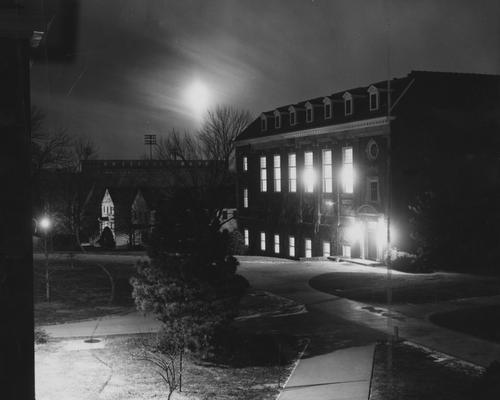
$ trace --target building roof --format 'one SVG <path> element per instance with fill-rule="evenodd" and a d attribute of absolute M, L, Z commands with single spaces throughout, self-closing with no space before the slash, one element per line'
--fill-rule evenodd
<path fill-rule="evenodd" d="M 237 138 L 238 143 L 245 140 L 267 137 L 280 134 L 340 124 L 379 117 L 388 116 L 388 82 L 385 80 L 354 88 L 337 92 L 306 100 L 293 104 L 284 105 L 261 113 Z M 479 74 L 421 71 L 413 71 L 404 78 L 394 78 L 390 81 L 391 95 L 391 114 L 395 113 L 402 100 L 411 94 L 417 93 L 418 100 L 422 103 L 440 102 L 446 104 L 463 101 L 470 102 L 498 102 L 500 98 L 500 76 Z M 371 111 L 369 105 L 369 90 L 372 86 L 378 89 L 379 95 L 378 109 Z M 343 95 L 347 92 L 351 94 L 353 99 L 353 111 L 351 115 L 345 115 Z M 326 119 L 324 115 L 323 101 L 326 97 L 332 100 L 332 118 Z M 287 116 L 288 110 L 292 105 L 297 109 L 296 121 L 295 125 L 290 125 L 290 120 Z M 306 122 L 306 105 L 309 101 L 313 106 L 313 122 Z M 276 109 L 280 111 L 282 116 L 280 128 L 276 128 L 274 122 L 274 113 Z M 262 130 L 260 121 L 263 117 L 267 118 L 267 129 Z M 468 96 L 463 96 L 464 91 Z"/>

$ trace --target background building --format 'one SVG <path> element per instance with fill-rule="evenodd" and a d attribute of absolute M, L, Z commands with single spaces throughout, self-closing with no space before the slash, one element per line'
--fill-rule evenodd
<path fill-rule="evenodd" d="M 416 251 L 414 212 L 426 195 L 448 195 L 451 203 L 460 195 L 456 188 L 466 185 L 472 191 L 474 181 L 482 182 L 497 194 L 499 185 L 498 148 L 500 108 L 500 76 L 413 71 L 406 77 L 379 82 L 263 112 L 237 139 L 238 207 L 239 225 L 251 254 L 264 254 L 296 258 L 335 255 L 381 261 L 386 255 L 389 221 L 391 234 L 390 245 L 407 251 Z M 452 223 L 447 229 L 455 230 Z"/>
<path fill-rule="evenodd" d="M 213 161 L 201 160 L 90 160 L 84 162 L 82 166 L 82 174 L 88 187 L 86 192 L 88 197 L 85 207 L 85 221 L 84 226 L 88 227 L 81 239 L 92 244 L 98 240 L 103 231 L 107 227 L 111 230 L 117 246 L 122 247 L 142 246 L 148 239 L 156 222 L 161 202 L 177 187 L 193 185 L 196 180 L 203 182 L 203 178 L 214 165 Z"/>

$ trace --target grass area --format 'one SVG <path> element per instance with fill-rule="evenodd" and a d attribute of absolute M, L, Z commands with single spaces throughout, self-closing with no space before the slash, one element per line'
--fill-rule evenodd
<path fill-rule="evenodd" d="M 49 260 L 51 302 L 47 303 L 45 297 L 45 260 L 37 256 L 34 260 L 35 278 L 34 282 L 35 312 L 35 321 L 36 325 L 73 321 L 98 317 L 104 315 L 130 311 L 134 307 L 129 280 L 135 271 L 135 263 L 138 257 L 94 256 L 81 256 L 71 257 L 64 255 L 57 255 Z M 114 296 L 111 300 L 112 288 L 108 275 L 99 265 L 103 266 L 113 278 L 115 289 Z"/>
<path fill-rule="evenodd" d="M 72 341 L 51 342 L 37 346 L 35 351 L 36 367 L 36 391 L 38 400 L 53 399 L 56 392 L 58 398 L 70 398 L 76 400 L 94 398 L 102 398 L 114 400 L 166 398 L 166 389 L 160 377 L 151 364 L 137 358 L 137 340 L 140 336 L 130 337 L 105 338 L 103 347 L 91 350 L 75 350 Z M 278 381 L 283 382 L 290 372 L 293 361 L 298 356 L 299 346 L 286 348 L 287 353 L 281 355 L 282 365 L 278 364 L 276 355 L 266 347 L 259 354 L 266 356 L 268 362 L 264 364 L 257 362 L 238 367 L 225 364 L 202 363 L 188 357 L 184 361 L 184 368 L 182 392 L 183 396 L 178 398 L 206 400 L 211 399 L 242 400 L 275 399 L 278 392 Z"/>
<path fill-rule="evenodd" d="M 51 302 L 45 302 L 45 260 L 42 256 L 34 259 L 35 277 L 35 325 L 61 323 L 96 318 L 105 315 L 127 313 L 136 309 L 131 295 L 133 291 L 128 279 L 136 272 L 135 265 L 139 257 L 102 254 L 80 255 L 73 257 L 63 254 L 59 254 L 50 259 Z M 240 308 L 240 316 L 245 317 L 257 314 L 265 314 L 297 311 L 298 304 L 291 300 L 265 292 L 252 289 L 243 297 Z M 99 264 L 105 267 L 113 278 L 115 285 L 114 299 L 110 303 L 111 287 L 109 277 Z"/>
<path fill-rule="evenodd" d="M 478 276 L 454 273 L 436 272 L 437 273 L 422 274 L 392 273 L 390 282 L 393 303 L 412 303 L 416 304 L 437 302 L 447 300 L 472 297 L 496 295 L 500 295 L 500 277 Z M 319 275 L 311 279 L 309 283 L 313 288 L 330 294 L 364 302 L 382 304 L 386 303 L 387 289 L 389 282 L 386 274 L 379 271 L 372 272 L 336 272 Z"/>
<path fill-rule="evenodd" d="M 454 311 L 438 313 L 431 315 L 429 319 L 434 323 L 453 330 L 468 334 L 484 339 L 500 343 L 500 305 L 485 306 L 466 308 Z"/>
<path fill-rule="evenodd" d="M 383 344 L 376 345 L 374 364 L 370 400 L 389 400 L 412 399 L 439 400 L 459 400 L 482 399 L 478 395 L 482 389 L 482 380 L 477 370 L 449 360 L 445 360 L 430 353 L 403 343 L 393 345 Z"/>

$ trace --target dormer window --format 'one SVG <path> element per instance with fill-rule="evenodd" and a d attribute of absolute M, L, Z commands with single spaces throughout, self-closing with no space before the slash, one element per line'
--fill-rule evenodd
<path fill-rule="evenodd" d="M 374 85 L 370 86 L 368 90 L 369 96 L 369 107 L 370 111 L 378 110 L 379 106 L 379 92 L 378 90 Z"/>
<path fill-rule="evenodd" d="M 280 128 L 281 126 L 281 113 L 279 111 L 275 111 L 274 115 L 275 121 L 275 128 Z"/>
<path fill-rule="evenodd" d="M 267 118 L 264 113 L 263 115 L 262 113 L 261 118 L 261 131 L 266 131 L 267 129 Z"/>
<path fill-rule="evenodd" d="M 297 120 L 296 117 L 296 111 L 294 107 L 290 107 L 289 109 L 290 123 L 291 126 L 295 125 Z"/>
<path fill-rule="evenodd" d="M 345 115 L 348 116 L 353 114 L 353 100 L 352 96 L 349 92 L 345 92 L 343 96 L 344 102 Z"/>
<path fill-rule="evenodd" d="M 330 98 L 326 97 L 325 97 L 323 101 L 324 105 L 324 118 L 327 119 L 331 119 L 332 117 L 332 103 Z"/>
<path fill-rule="evenodd" d="M 306 102 L 306 122 L 310 123 L 311 122 L 313 121 L 313 109 L 312 104 L 308 102 L 307 104 Z"/>

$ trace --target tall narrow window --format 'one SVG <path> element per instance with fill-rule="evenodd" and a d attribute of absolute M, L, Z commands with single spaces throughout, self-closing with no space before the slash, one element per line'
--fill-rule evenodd
<path fill-rule="evenodd" d="M 306 122 L 312 122 L 313 120 L 313 106 L 309 103 L 307 103 L 306 106 Z"/>
<path fill-rule="evenodd" d="M 344 100 L 345 114 L 347 116 L 352 114 L 353 112 L 353 99 L 351 94 L 347 92 L 343 95 Z"/>
<path fill-rule="evenodd" d="M 292 153 L 288 155 L 288 174 L 289 192 L 296 192 L 296 154 Z"/>
<path fill-rule="evenodd" d="M 274 253 L 279 254 L 280 252 L 280 236 L 277 234 L 275 234 L 274 237 Z"/>
<path fill-rule="evenodd" d="M 260 247 L 261 251 L 265 251 L 266 249 L 266 236 L 265 232 L 261 232 L 260 235 Z"/>
<path fill-rule="evenodd" d="M 262 131 L 266 131 L 267 129 L 267 117 L 264 115 L 262 115 L 261 118 L 261 129 Z"/>
<path fill-rule="evenodd" d="M 281 126 L 281 114 L 278 112 L 276 112 L 275 115 L 275 128 L 280 128 Z"/>
<path fill-rule="evenodd" d="M 294 236 L 290 236 L 289 239 L 289 256 L 291 257 L 295 257 L 295 238 Z"/>
<path fill-rule="evenodd" d="M 322 189 L 324 193 L 332 193 L 332 177 L 333 173 L 332 168 L 332 150 L 323 150 L 322 155 L 322 169 L 323 175 L 322 173 L 323 180 Z"/>
<path fill-rule="evenodd" d="M 312 256 L 312 243 L 311 239 L 306 238 L 305 241 L 305 257 L 307 258 L 311 258 Z"/>
<path fill-rule="evenodd" d="M 292 126 L 296 124 L 296 113 L 295 109 L 291 108 L 293 109 L 290 109 L 290 125 Z"/>
<path fill-rule="evenodd" d="M 368 201 L 373 202 L 378 202 L 379 200 L 379 184 L 378 177 L 370 177 L 366 179 L 368 183 L 367 191 L 367 195 Z"/>
<path fill-rule="evenodd" d="M 274 191 L 277 192 L 281 192 L 281 170 L 280 155 L 274 155 L 273 159 L 274 175 Z"/>
<path fill-rule="evenodd" d="M 351 246 L 349 245 L 343 245 L 342 248 L 342 255 L 345 257 L 351 257 Z"/>
<path fill-rule="evenodd" d="M 305 192 L 310 193 L 314 192 L 315 175 L 313 165 L 313 152 L 305 152 L 304 155 L 304 186 Z"/>
<path fill-rule="evenodd" d="M 243 206 L 244 208 L 248 208 L 248 190 L 249 189 L 245 188 L 243 190 Z"/>
<path fill-rule="evenodd" d="M 325 97 L 323 101 L 324 103 L 324 118 L 327 119 L 331 119 L 332 117 L 332 104 L 331 99 L 330 99 L 327 97 Z"/>
<path fill-rule="evenodd" d="M 244 244 L 245 246 L 249 246 L 249 231 L 248 229 L 244 229 Z"/>
<path fill-rule="evenodd" d="M 248 159 L 245 155 L 242 160 L 243 166 L 243 171 L 248 171 Z"/>
<path fill-rule="evenodd" d="M 353 193 L 354 179 L 353 156 L 353 151 L 352 147 L 343 147 L 343 165 L 342 176 L 343 192 L 349 194 Z"/>
<path fill-rule="evenodd" d="M 378 110 L 379 106 L 379 94 L 378 89 L 374 86 L 370 86 L 368 90 L 369 94 L 369 107 L 370 111 Z"/>
<path fill-rule="evenodd" d="M 261 192 L 266 192 L 267 190 L 267 173 L 266 158 L 267 157 L 264 156 L 260 157 L 260 188 Z"/>
<path fill-rule="evenodd" d="M 331 251 L 330 242 L 326 241 L 324 241 L 323 244 L 323 256 L 325 257 L 329 257 L 331 253 Z"/>

